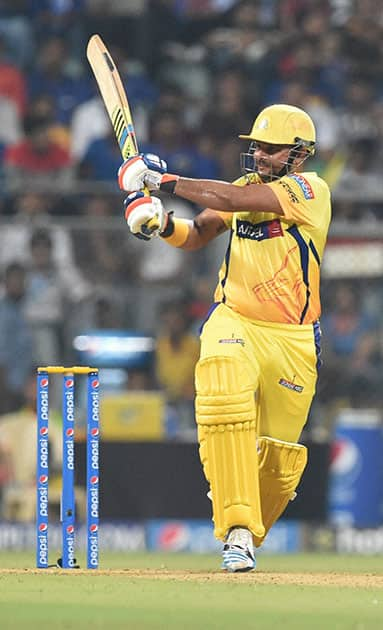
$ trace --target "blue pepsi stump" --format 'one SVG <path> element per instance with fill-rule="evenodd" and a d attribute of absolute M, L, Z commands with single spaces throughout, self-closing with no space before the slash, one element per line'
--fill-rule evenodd
<path fill-rule="evenodd" d="M 75 509 L 74 476 L 74 374 L 69 373 L 63 375 L 62 410 L 63 454 L 62 467 L 62 490 L 61 511 L 62 533 L 62 568 L 73 568 L 75 564 L 74 555 Z"/>
<path fill-rule="evenodd" d="M 47 372 L 39 372 L 37 376 L 37 465 L 36 476 L 37 498 L 36 523 L 36 566 L 39 568 L 48 568 L 48 492 L 49 470 L 48 436 L 49 408 L 48 394 L 49 388 L 49 380 Z"/>
<path fill-rule="evenodd" d="M 99 381 L 97 372 L 90 372 L 87 378 L 87 471 L 87 478 L 86 482 L 87 486 L 87 569 L 93 569 L 98 567 L 99 557 L 98 529 L 99 525 Z"/>
<path fill-rule="evenodd" d="M 98 539 L 99 515 L 99 387 L 98 369 L 80 366 L 68 368 L 57 366 L 38 367 L 37 380 L 37 457 L 36 478 L 37 500 L 36 525 L 36 568 L 48 568 L 48 541 L 49 520 L 48 515 L 49 456 L 48 432 L 49 428 L 49 375 L 54 374 L 62 375 L 62 431 L 63 441 L 62 486 L 60 517 L 62 525 L 62 556 L 55 565 L 67 569 L 76 568 L 75 549 L 75 375 L 87 375 L 87 422 L 86 439 L 87 464 L 86 481 L 87 505 L 86 533 L 87 543 L 87 569 L 97 569 L 99 564 L 99 543 Z"/>

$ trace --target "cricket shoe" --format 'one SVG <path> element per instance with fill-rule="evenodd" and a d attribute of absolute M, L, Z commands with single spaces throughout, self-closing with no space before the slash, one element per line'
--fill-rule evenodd
<path fill-rule="evenodd" d="M 222 568 L 230 572 L 247 572 L 255 569 L 256 563 L 253 547 L 253 541 L 251 532 L 247 529 L 239 527 L 233 527 L 230 531 L 226 539 L 223 549 L 223 566 Z"/>

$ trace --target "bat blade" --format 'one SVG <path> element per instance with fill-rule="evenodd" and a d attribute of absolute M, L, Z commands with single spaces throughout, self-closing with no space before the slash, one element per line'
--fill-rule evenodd
<path fill-rule="evenodd" d="M 124 160 L 135 156 L 139 153 L 133 121 L 126 93 L 117 68 L 108 50 L 99 35 L 95 34 L 89 40 L 86 53 L 89 62 L 95 77 L 106 109 L 110 119 L 120 148 L 121 154 Z M 148 235 L 156 230 L 160 228 L 158 218 L 153 217 L 147 224 Z M 146 186 L 142 189 L 146 195 L 150 194 Z"/>
<path fill-rule="evenodd" d="M 99 35 L 96 34 L 91 36 L 88 43 L 86 54 L 99 88 L 102 98 L 110 119 L 120 148 L 121 154 L 124 160 L 134 156 L 138 154 L 138 147 L 131 113 L 126 93 L 116 66 L 108 50 Z"/>

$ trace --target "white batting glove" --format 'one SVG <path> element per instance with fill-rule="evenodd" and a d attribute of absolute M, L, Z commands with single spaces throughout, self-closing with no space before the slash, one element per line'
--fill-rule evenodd
<path fill-rule="evenodd" d="M 167 214 L 160 199 L 146 195 L 141 192 L 133 192 L 124 200 L 125 216 L 129 228 L 133 235 L 143 240 L 149 240 L 155 236 L 158 236 L 163 230 L 167 222 Z"/>
<path fill-rule="evenodd" d="M 152 154 L 140 154 L 125 161 L 118 170 L 118 182 L 120 189 L 130 192 L 135 191 L 139 191 L 143 189 L 145 185 L 151 190 L 160 188 L 163 174 L 167 172 L 167 166 L 166 162 L 156 155 Z"/>

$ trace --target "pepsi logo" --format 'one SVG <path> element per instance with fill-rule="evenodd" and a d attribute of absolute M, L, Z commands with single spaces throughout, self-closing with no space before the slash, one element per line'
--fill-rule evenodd
<path fill-rule="evenodd" d="M 74 532 L 74 526 L 72 525 L 68 525 L 66 529 L 67 534 L 73 534 Z"/>
<path fill-rule="evenodd" d="M 98 484 L 99 479 L 98 476 L 94 475 L 95 476 L 91 476 L 90 481 L 91 484 L 94 485 Z"/>
<path fill-rule="evenodd" d="M 332 445 L 330 457 L 331 462 L 330 467 L 331 474 L 335 476 L 339 480 L 348 485 L 353 483 L 360 473 L 362 465 L 362 459 L 360 451 L 354 441 L 344 436 L 342 436 L 335 439 L 335 441 Z"/>
<path fill-rule="evenodd" d="M 98 531 L 98 525 L 96 524 L 92 524 L 89 528 L 90 533 L 94 533 Z"/>
<path fill-rule="evenodd" d="M 40 381 L 40 386 L 44 388 L 48 386 L 49 382 L 48 378 L 42 378 Z"/>
<path fill-rule="evenodd" d="M 39 479 L 39 483 L 42 484 L 44 484 L 48 482 L 48 476 L 46 475 L 40 475 Z"/>
<path fill-rule="evenodd" d="M 186 548 L 190 540 L 190 534 L 187 528 L 182 524 L 174 522 L 175 523 L 170 523 L 164 526 L 160 532 L 158 541 L 160 549 L 177 550 L 181 550 Z"/>
<path fill-rule="evenodd" d="M 70 378 L 68 379 L 66 379 L 65 384 L 66 387 L 69 388 L 74 386 L 74 380 Z"/>
<path fill-rule="evenodd" d="M 92 388 L 97 388 L 99 385 L 99 380 L 97 379 L 93 379 L 91 383 Z"/>
<path fill-rule="evenodd" d="M 91 431 L 91 436 L 94 437 L 99 435 L 99 429 L 97 428 L 93 428 Z"/>
<path fill-rule="evenodd" d="M 73 437 L 74 433 L 74 429 L 72 428 L 68 428 L 66 431 L 66 436 L 69 437 Z"/>
<path fill-rule="evenodd" d="M 48 427 L 43 427 L 41 428 L 40 429 L 40 435 L 43 436 L 47 436 L 48 434 Z"/>
<path fill-rule="evenodd" d="M 42 533 L 47 531 L 48 527 L 47 523 L 41 523 L 39 526 L 39 532 L 41 532 Z"/>

